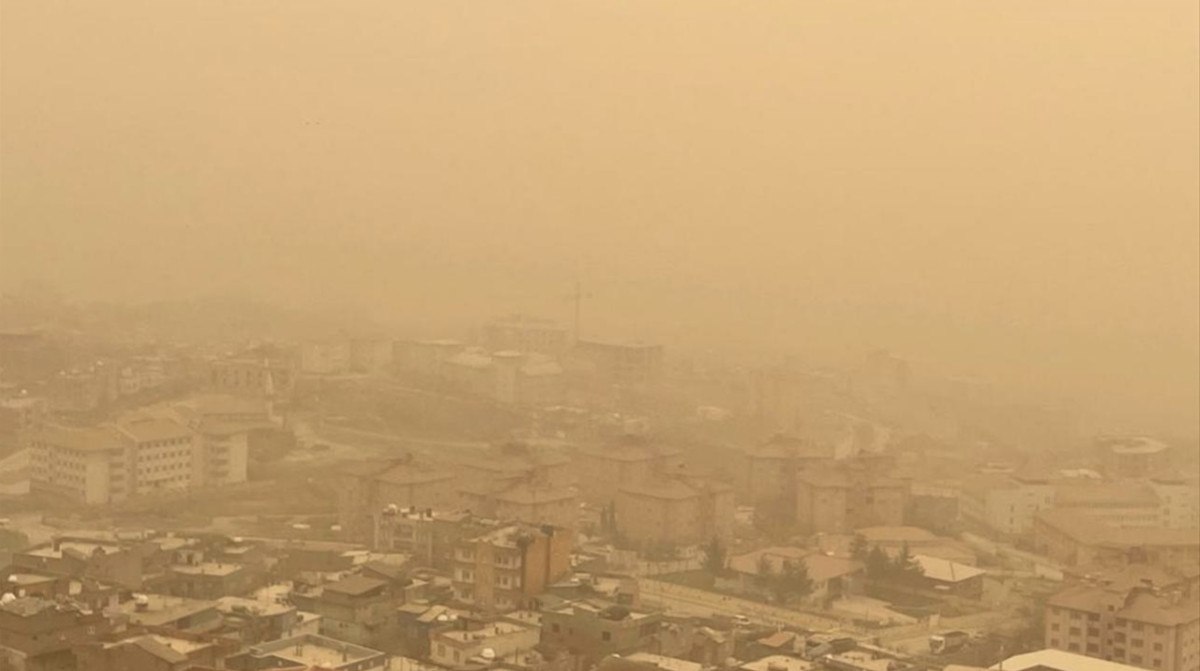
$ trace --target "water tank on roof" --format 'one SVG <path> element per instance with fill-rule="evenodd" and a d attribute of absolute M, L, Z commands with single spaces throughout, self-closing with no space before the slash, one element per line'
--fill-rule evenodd
<path fill-rule="evenodd" d="M 492 648 L 483 648 L 480 655 L 483 659 L 490 660 L 494 660 L 496 657 L 496 651 Z"/>
<path fill-rule="evenodd" d="M 17 598 L 14 594 L 5 592 L 0 598 L 0 605 L 9 604 L 16 600 Z"/>

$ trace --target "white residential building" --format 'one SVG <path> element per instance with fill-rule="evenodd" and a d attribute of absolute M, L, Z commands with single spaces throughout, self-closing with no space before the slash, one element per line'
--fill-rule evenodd
<path fill-rule="evenodd" d="M 1036 514 L 1053 507 L 1055 498 L 1055 487 L 1046 480 L 995 473 L 983 473 L 969 479 L 960 490 L 960 510 L 963 518 L 1003 534 L 1020 535 L 1031 532 Z"/>

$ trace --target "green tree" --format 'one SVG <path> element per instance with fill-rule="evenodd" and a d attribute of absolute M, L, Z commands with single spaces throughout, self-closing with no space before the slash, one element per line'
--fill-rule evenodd
<path fill-rule="evenodd" d="M 887 580 L 891 575 L 891 561 L 885 552 L 879 546 L 873 546 L 866 557 L 866 569 L 868 578 L 872 580 Z"/>
<path fill-rule="evenodd" d="M 853 539 L 850 551 L 852 558 L 858 561 L 862 562 L 866 561 L 870 552 L 870 547 L 866 538 L 860 534 L 856 534 Z"/>
<path fill-rule="evenodd" d="M 784 563 L 780 579 L 783 584 L 784 601 L 803 598 L 812 592 L 813 584 L 808 571 L 806 562 L 802 560 L 788 561 Z"/>
<path fill-rule="evenodd" d="M 703 567 L 705 571 L 715 577 L 724 574 L 727 564 L 727 551 L 725 547 L 717 537 L 713 537 L 709 543 L 704 549 Z"/>
<path fill-rule="evenodd" d="M 761 588 L 770 590 L 772 584 L 774 575 L 774 567 L 765 553 L 759 556 L 756 564 L 755 583 Z"/>
<path fill-rule="evenodd" d="M 896 556 L 892 563 L 891 570 L 891 577 L 900 582 L 911 584 L 916 583 L 924 574 L 922 567 L 911 554 L 908 544 L 905 542 L 902 546 L 900 553 Z"/>

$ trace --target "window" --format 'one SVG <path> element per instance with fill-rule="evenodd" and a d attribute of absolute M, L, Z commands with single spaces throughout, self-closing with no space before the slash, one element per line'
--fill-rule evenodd
<path fill-rule="evenodd" d="M 1081 614 L 1078 612 L 1074 612 L 1074 611 L 1070 613 L 1070 619 L 1073 620 L 1077 620 L 1081 619 Z"/>
<path fill-rule="evenodd" d="M 1158 652 L 1163 650 L 1163 644 L 1161 643 L 1154 643 L 1153 646 L 1154 651 Z"/>
<path fill-rule="evenodd" d="M 1079 645 L 1073 642 L 1068 644 L 1068 649 L 1069 651 L 1078 652 L 1079 650 Z"/>
<path fill-rule="evenodd" d="M 601 635 L 601 639 L 604 641 L 611 641 L 612 635 L 611 637 L 611 632 L 607 631 L 603 631 Z"/>
<path fill-rule="evenodd" d="M 1088 643 L 1086 649 L 1088 653 L 1099 653 L 1099 648 L 1098 644 Z"/>
<path fill-rule="evenodd" d="M 1133 648 L 1134 647 L 1142 647 L 1143 645 L 1143 640 L 1139 638 L 1135 638 L 1131 640 Z"/>
<path fill-rule="evenodd" d="M 1162 660 L 1157 658 L 1153 660 L 1153 666 L 1157 667 L 1161 667 L 1162 665 Z"/>
<path fill-rule="evenodd" d="M 1055 631 L 1056 632 L 1060 630 L 1060 625 L 1057 623 L 1052 623 L 1050 626 L 1051 631 Z"/>
<path fill-rule="evenodd" d="M 1143 624 L 1139 622 L 1135 622 L 1132 627 L 1133 631 L 1140 632 L 1144 630 L 1144 626 Z"/>
<path fill-rule="evenodd" d="M 1099 620 L 1100 618 L 1098 614 L 1093 613 L 1089 613 L 1088 616 L 1088 620 L 1092 622 L 1100 621 Z"/>
<path fill-rule="evenodd" d="M 1059 640 L 1056 638 L 1051 638 L 1049 641 L 1049 646 L 1053 648 L 1055 648 L 1059 647 Z"/>
<path fill-rule="evenodd" d="M 553 623 L 551 626 L 551 631 L 554 633 L 559 633 L 561 628 L 559 623 Z"/>
<path fill-rule="evenodd" d="M 1071 627 L 1069 630 L 1069 634 L 1072 636 L 1077 636 L 1081 635 L 1081 629 L 1078 627 Z"/>
<path fill-rule="evenodd" d="M 1130 663 L 1137 665 L 1143 662 L 1141 655 L 1130 655 Z"/>

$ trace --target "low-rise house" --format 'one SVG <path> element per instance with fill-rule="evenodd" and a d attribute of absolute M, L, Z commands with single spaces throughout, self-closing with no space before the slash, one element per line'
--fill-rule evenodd
<path fill-rule="evenodd" d="M 317 588 L 308 592 L 293 592 L 292 601 L 301 609 L 321 616 L 320 631 L 322 635 L 363 646 L 376 647 L 385 647 L 395 628 L 395 609 L 399 601 L 388 582 L 355 575 Z"/>
<path fill-rule="evenodd" d="M 136 542 L 130 543 L 104 538 L 57 537 L 47 543 L 43 543 L 13 554 L 12 565 L 23 571 L 79 578 L 87 578 L 116 584 L 129 589 L 139 589 L 143 584 L 143 565 L 156 549 L 150 545 Z"/>
<path fill-rule="evenodd" d="M 651 648 L 663 622 L 660 614 L 635 609 L 598 600 L 579 600 L 545 608 L 542 612 L 542 639 L 544 648 L 567 652 L 593 662 L 611 654 L 626 654 Z"/>
<path fill-rule="evenodd" d="M 539 632 L 538 628 L 507 621 L 496 621 L 472 628 L 454 627 L 430 633 L 430 659 L 436 664 L 453 669 L 465 669 L 515 656 L 519 653 L 533 650 L 539 643 Z"/>
<path fill-rule="evenodd" d="M 818 668 L 816 664 L 793 655 L 769 655 L 753 661 L 741 664 L 738 668 L 742 671 L 809 671 Z"/>
<path fill-rule="evenodd" d="M 77 645 L 74 649 L 79 669 L 90 671 L 187 671 L 198 666 L 216 666 L 220 664 L 228 651 L 212 642 L 177 636 L 168 636 L 157 634 L 141 634 L 112 642 L 94 641 Z"/>
<path fill-rule="evenodd" d="M 994 665 L 991 669 L 1009 671 L 1143 671 L 1140 667 L 1130 665 L 1114 661 L 1104 660 L 1055 649 L 1044 649 L 1038 651 L 1014 655 Z"/>
<path fill-rule="evenodd" d="M 787 563 L 803 564 L 811 582 L 811 590 L 800 599 L 806 604 L 823 604 L 845 595 L 861 592 L 864 575 L 863 563 L 844 557 L 829 556 L 821 552 L 795 547 L 770 547 L 732 557 L 729 561 L 729 567 L 732 577 L 719 579 L 721 584 L 745 593 L 768 593 L 770 588 L 764 582 L 762 572 L 768 570 L 773 576 L 782 574 Z"/>
<path fill-rule="evenodd" d="M 165 585 L 167 592 L 172 595 L 200 599 L 217 599 L 221 597 L 243 594 L 255 588 L 259 582 L 259 574 L 240 564 L 213 562 L 196 562 L 198 563 L 174 565 L 170 569 L 170 576 Z"/>
<path fill-rule="evenodd" d="M 217 608 L 222 617 L 222 632 L 231 632 L 243 643 L 249 645 L 291 636 L 301 621 L 301 617 L 296 607 L 284 603 L 264 601 L 234 596 L 228 596 L 217 599 Z"/>
<path fill-rule="evenodd" d="M 86 611 L 74 605 L 35 597 L 15 597 L 6 594 L 0 601 L 0 668 L 39 670 L 44 669 L 75 668 L 74 645 L 86 642 L 95 636 L 106 633 L 111 625 L 102 613 Z"/>
<path fill-rule="evenodd" d="M 962 564 L 975 565 L 978 559 L 973 550 L 968 546 L 957 540 L 938 536 L 927 530 L 913 526 L 885 526 L 856 529 L 855 534 L 860 537 L 871 547 L 879 547 L 890 555 L 901 552 L 907 546 L 910 552 L 927 556 L 940 558 Z"/>
<path fill-rule="evenodd" d="M 923 573 L 918 583 L 927 589 L 968 599 L 980 599 L 983 593 L 983 581 L 986 571 L 977 567 L 959 563 L 938 557 L 917 554 L 912 557 Z"/>
<path fill-rule="evenodd" d="M 124 602 L 109 610 L 110 613 L 126 620 L 132 625 L 193 634 L 208 633 L 221 627 L 222 619 L 215 601 L 204 601 L 157 594 L 137 594 L 131 600 Z"/>
<path fill-rule="evenodd" d="M 245 652 L 229 657 L 225 663 L 227 668 L 236 671 L 259 671 L 269 669 L 320 669 L 328 671 L 381 671 L 388 666 L 388 656 L 383 652 L 323 636 L 309 634 L 301 636 L 272 641 L 252 646 Z"/>

